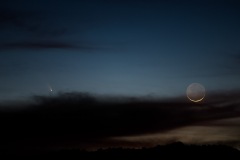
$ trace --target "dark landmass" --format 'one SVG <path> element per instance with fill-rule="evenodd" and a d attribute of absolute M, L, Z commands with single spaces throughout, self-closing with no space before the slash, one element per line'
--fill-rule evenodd
<path fill-rule="evenodd" d="M 111 160 L 134 159 L 150 159 L 173 158 L 210 158 L 208 157 L 221 158 L 236 159 L 240 158 L 240 151 L 231 147 L 223 145 L 186 145 L 180 142 L 176 142 L 168 145 L 162 146 L 157 146 L 153 148 L 132 149 L 122 148 L 116 148 L 100 149 L 96 151 L 92 151 L 78 150 L 77 149 L 71 150 L 66 150 L 44 151 L 32 151 L 34 150 L 24 151 L 24 152 L 20 150 L 15 152 L 4 150 L 1 151 L 0 158 L 7 157 L 9 158 L 14 157 L 42 158 L 53 158 L 75 159 L 77 158 L 86 160 L 95 159 L 107 159 Z"/>
<path fill-rule="evenodd" d="M 233 148 L 225 146 L 204 146 L 184 145 L 181 143 L 176 143 L 164 146 L 158 146 L 154 148 L 132 149 L 112 148 L 104 150 L 99 150 L 95 152 L 90 152 L 78 150 L 70 150 L 73 148 L 85 149 L 98 148 L 106 148 L 112 146 L 119 146 L 132 147 L 124 141 L 118 141 L 110 137 L 119 137 L 140 135 L 170 131 L 181 127 L 190 126 L 197 124 L 207 124 L 213 121 L 239 117 L 239 103 L 227 104 L 218 107 L 218 103 L 202 103 L 196 104 L 174 100 L 168 101 L 141 99 L 126 99 L 122 100 L 114 99 L 99 99 L 89 94 L 77 93 L 66 93 L 51 97 L 38 96 L 34 97 L 34 103 L 25 104 L 20 106 L 14 106 L 1 105 L 0 116 L 0 152 L 2 157 L 7 156 L 36 156 L 41 157 L 64 158 L 68 159 L 76 157 L 84 157 L 84 159 L 94 159 L 98 158 L 111 159 L 159 159 L 162 157 L 168 157 L 179 156 L 184 157 L 194 155 L 193 157 L 210 155 L 218 157 L 227 156 L 239 156 L 239 151 Z M 135 147 L 141 147 L 146 145 L 139 143 Z M 56 150 L 56 148 L 64 148 L 64 150 Z M 167 143 L 175 142 L 181 140 L 175 140 Z M 159 143 L 156 141 L 151 147 Z"/>

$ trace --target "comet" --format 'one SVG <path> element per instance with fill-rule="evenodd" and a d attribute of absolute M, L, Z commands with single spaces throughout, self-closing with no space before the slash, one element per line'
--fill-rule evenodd
<path fill-rule="evenodd" d="M 51 86 L 49 85 L 48 85 L 50 93 L 51 92 L 53 92 L 53 90 Z"/>

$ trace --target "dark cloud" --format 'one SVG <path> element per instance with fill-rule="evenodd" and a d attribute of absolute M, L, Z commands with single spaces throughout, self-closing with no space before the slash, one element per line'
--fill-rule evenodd
<path fill-rule="evenodd" d="M 64 35 L 68 32 L 66 27 L 62 26 L 56 22 L 50 20 L 51 15 L 45 16 L 49 14 L 35 11 L 34 12 L 30 11 L 20 11 L 14 10 L 2 9 L 0 12 L 0 21 L 1 25 L 0 27 L 0 31 L 5 32 L 3 31 L 8 30 L 15 34 L 24 33 L 26 37 L 22 37 L 22 41 L 16 41 L 11 40 L 6 41 L 4 37 L 0 38 L 0 51 L 6 50 L 23 49 L 49 49 L 53 48 L 58 49 L 68 49 L 89 50 L 102 49 L 106 49 L 109 47 L 103 47 L 102 45 L 98 45 L 81 40 L 83 38 L 78 36 L 79 41 L 75 44 L 62 41 L 55 37 L 58 36 Z M 86 29 L 81 28 L 85 31 Z M 27 40 L 25 39 L 27 36 Z"/>
<path fill-rule="evenodd" d="M 78 45 L 65 42 L 57 41 L 39 41 L 35 42 L 22 42 L 10 43 L 0 44 L 0 50 L 6 50 L 23 49 L 74 49 L 83 50 L 87 50 L 104 49 L 102 48 L 94 45 L 84 44 L 85 43 L 81 44 Z"/>
<path fill-rule="evenodd" d="M 233 54 L 232 55 L 232 59 L 236 66 L 235 67 L 239 66 L 240 64 L 240 52 Z"/>
<path fill-rule="evenodd" d="M 14 111 L 2 110 L 0 118 L 1 122 L 5 122 L 1 126 L 1 135 L 2 147 L 8 145 L 12 146 L 21 144 L 39 146 L 63 145 L 70 144 L 85 147 L 91 144 L 103 143 L 109 141 L 109 138 L 116 137 L 136 135 L 140 135 L 163 132 L 179 128 L 180 127 L 189 126 L 197 124 L 202 124 L 222 119 L 240 117 L 239 103 L 225 104 L 219 107 L 217 103 L 206 103 L 198 104 L 186 102 L 181 102 L 176 100 L 166 101 L 132 99 L 124 99 L 120 102 L 102 100 L 87 93 L 64 93 L 54 97 L 34 96 L 35 105 L 31 104 L 23 109 Z"/>
<path fill-rule="evenodd" d="M 220 75 L 227 75 L 225 76 L 231 75 L 238 76 L 240 71 L 240 52 L 230 53 L 232 52 L 227 52 L 225 53 L 224 62 L 220 67 L 222 68 L 222 72 L 223 72 L 225 73 Z"/>
<path fill-rule="evenodd" d="M 212 72 L 208 73 L 197 74 L 197 76 L 202 77 L 215 77 L 232 76 L 239 76 L 240 68 L 240 52 L 234 52 L 236 53 L 228 52 L 220 52 L 217 57 L 218 57 L 219 60 L 222 59 L 222 61 L 218 63 L 212 63 L 210 68 L 207 69 Z M 218 67 L 218 70 L 212 68 L 215 68 Z M 215 61 L 215 59 L 212 60 Z M 216 58 L 215 56 L 214 58 Z"/>
<path fill-rule="evenodd" d="M 73 25 L 64 26 L 68 23 L 60 23 L 57 19 L 61 16 L 57 13 L 50 13 L 41 11 L 20 10 L 0 9 L 0 24 L 1 22 L 0 30 L 0 34 L 4 32 L 8 34 L 3 34 L 0 39 L 0 51 L 6 50 L 19 49 L 47 49 L 51 48 L 68 49 L 92 50 L 99 49 L 105 49 L 114 48 L 111 46 L 105 45 L 101 43 L 95 44 L 86 40 L 84 36 L 86 31 L 97 27 L 97 20 L 93 19 L 93 17 L 83 13 L 76 15 L 73 13 L 69 15 L 74 22 L 81 24 L 77 30 L 73 29 L 68 29 Z M 72 34 L 76 32 L 82 36 L 77 36 L 77 41 L 75 44 L 70 42 L 65 42 L 58 39 L 60 35 L 64 38 L 68 34 Z M 15 37 L 17 37 L 21 40 L 12 39 L 12 34 L 15 34 Z M 64 18 L 61 22 L 66 20 Z"/>
<path fill-rule="evenodd" d="M 6 9 L 4 10 L 0 10 L 0 16 L 1 28 L 10 27 L 10 26 L 21 27 L 28 26 L 26 21 L 28 21 L 28 19 L 33 19 L 33 17 L 34 13 L 32 12 L 16 11 L 10 10 L 6 10 Z"/>
<path fill-rule="evenodd" d="M 20 31 L 32 34 L 32 36 L 45 37 L 54 37 L 63 35 L 67 32 L 67 28 L 63 26 L 56 25 L 52 22 L 47 20 L 47 18 L 43 13 L 35 11 L 31 11 L 23 10 L 25 11 L 19 10 L 13 10 L 3 9 L 1 10 L 0 11 L 0 22 L 1 24 L 0 29 L 4 31 L 5 30 L 10 30 L 14 32 Z"/>

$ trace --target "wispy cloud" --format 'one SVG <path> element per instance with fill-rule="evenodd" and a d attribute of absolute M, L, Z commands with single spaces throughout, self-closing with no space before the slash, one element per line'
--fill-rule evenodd
<path fill-rule="evenodd" d="M 87 31 L 93 27 L 96 27 L 96 24 L 91 24 L 97 19 L 90 15 L 81 13 L 82 14 L 76 16 L 75 14 L 71 14 L 68 16 L 72 16 L 75 24 L 80 24 L 77 30 L 75 29 L 71 29 L 72 25 L 66 25 L 68 22 L 62 23 L 57 20 L 58 14 L 53 14 L 46 11 L 17 10 L 11 9 L 2 9 L 0 12 L 0 22 L 1 24 L 0 29 L 0 33 L 2 32 L 7 33 L 0 37 L 0 51 L 10 50 L 25 49 L 72 49 L 88 51 L 106 49 L 106 50 L 115 48 L 113 47 L 115 46 L 103 44 L 102 42 L 91 42 L 81 35 L 85 35 L 86 29 Z M 74 39 L 66 40 L 65 36 L 75 33 L 76 31 L 77 35 Z M 15 37 L 14 39 L 10 36 L 15 33 Z M 12 33 L 9 36 L 8 33 Z M 66 19 L 63 20 L 66 21 Z"/>
<path fill-rule="evenodd" d="M 50 48 L 63 48 L 61 49 L 68 48 L 77 48 L 76 46 L 65 43 L 59 42 L 21 42 L 17 43 L 7 43 L 0 46 L 1 49 L 42 49 L 47 48 L 45 49 Z"/>
<path fill-rule="evenodd" d="M 102 49 L 106 49 L 106 48 L 99 46 L 95 46 L 97 45 L 87 43 L 75 44 L 60 41 L 56 41 L 52 40 L 54 41 L 44 41 L 28 42 L 30 41 L 22 42 L 8 43 L 0 44 L 0 50 L 7 50 L 24 49 L 68 49 L 85 50 L 93 50 Z"/>
<path fill-rule="evenodd" d="M 62 26 L 56 26 L 53 22 L 51 25 L 51 21 L 47 21 L 47 19 L 42 12 L 32 11 L 23 10 L 25 11 L 19 10 L 10 10 L 2 9 L 0 12 L 0 24 L 1 22 L 0 30 L 11 30 L 14 32 L 18 31 L 22 32 L 26 32 L 30 33 L 34 36 L 44 37 L 42 36 L 53 37 L 60 36 L 66 33 L 67 32 L 67 28 Z"/>

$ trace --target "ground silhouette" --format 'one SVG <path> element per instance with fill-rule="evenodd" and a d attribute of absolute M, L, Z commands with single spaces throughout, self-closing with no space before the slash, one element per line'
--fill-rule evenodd
<path fill-rule="evenodd" d="M 221 108 L 212 103 L 204 103 L 196 105 L 191 103 L 174 100 L 168 101 L 147 99 L 131 98 L 120 99 L 122 98 L 96 97 L 88 94 L 80 93 L 64 93 L 56 96 L 35 96 L 33 103 L 29 103 L 13 106 L 5 104 L 0 105 L 0 121 L 2 122 L 0 128 L 0 160 L 3 157 L 26 156 L 36 160 L 36 157 L 48 158 L 85 159 L 97 159 L 101 158 L 106 159 L 160 159 L 163 157 L 176 157 L 190 158 L 214 156 L 214 158 L 231 157 L 239 157 L 239 151 L 230 147 L 219 145 L 198 146 L 194 145 L 185 145 L 181 143 L 175 143 L 164 146 L 157 146 L 153 148 L 131 149 L 116 148 L 100 149 L 94 152 L 90 152 L 79 150 L 69 150 L 76 145 L 78 148 L 99 147 L 99 148 L 111 146 L 118 143 L 113 139 L 109 140 L 109 137 L 117 137 L 132 136 L 164 132 L 186 126 L 193 126 L 196 124 L 207 124 L 213 121 L 239 117 L 239 103 L 221 105 Z M 66 148 L 63 150 L 49 150 L 49 148 Z M 119 146 L 126 146 L 123 141 Z M 145 146 L 140 143 L 135 146 Z M 227 142 L 224 138 L 221 142 Z M 151 145 L 157 144 L 157 142 Z"/>
<path fill-rule="evenodd" d="M 20 150 L 13 152 L 11 150 L 5 151 L 7 150 L 1 150 L 0 158 L 6 157 L 11 158 L 18 157 L 39 158 L 52 158 L 57 159 L 55 158 L 68 159 L 82 159 L 87 160 L 102 159 L 109 160 L 138 159 L 142 159 L 147 160 L 152 159 L 173 158 L 207 158 L 211 157 L 216 158 L 240 159 L 240 151 L 234 148 L 228 146 L 222 145 L 186 145 L 180 142 L 176 142 L 174 143 L 163 146 L 159 145 L 155 147 L 151 148 L 132 149 L 128 148 L 117 148 L 99 149 L 95 151 L 89 151 L 74 149 L 70 149 L 50 151 L 35 151 L 31 150 L 22 152 L 20 148 Z"/>

